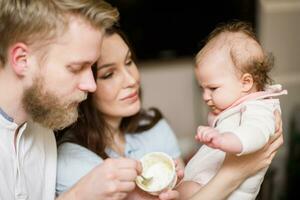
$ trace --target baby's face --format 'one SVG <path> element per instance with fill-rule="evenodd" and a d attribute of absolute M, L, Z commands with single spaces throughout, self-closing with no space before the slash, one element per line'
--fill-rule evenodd
<path fill-rule="evenodd" d="M 203 98 L 206 103 L 214 114 L 218 114 L 227 108 L 243 95 L 242 88 L 242 83 L 237 72 L 235 70 L 234 65 L 227 51 L 224 47 L 220 49 L 213 49 L 208 52 L 204 53 L 200 58 L 195 69 L 196 77 L 199 85 L 203 90 Z"/>

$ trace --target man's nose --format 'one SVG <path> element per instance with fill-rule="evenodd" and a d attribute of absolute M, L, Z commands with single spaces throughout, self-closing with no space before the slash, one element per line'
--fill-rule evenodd
<path fill-rule="evenodd" d="M 96 83 L 91 69 L 89 70 L 88 70 L 83 74 L 79 84 L 79 89 L 86 92 L 95 92 L 96 90 Z"/>

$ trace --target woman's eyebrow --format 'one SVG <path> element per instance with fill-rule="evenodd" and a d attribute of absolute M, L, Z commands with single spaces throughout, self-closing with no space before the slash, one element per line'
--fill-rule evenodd
<path fill-rule="evenodd" d="M 125 61 L 129 58 L 131 57 L 131 52 L 128 48 L 125 58 Z"/>
<path fill-rule="evenodd" d="M 110 67 L 114 65 L 114 63 L 106 63 L 108 64 L 104 64 L 102 65 L 97 67 L 97 70 L 100 70 L 101 69 Z"/>

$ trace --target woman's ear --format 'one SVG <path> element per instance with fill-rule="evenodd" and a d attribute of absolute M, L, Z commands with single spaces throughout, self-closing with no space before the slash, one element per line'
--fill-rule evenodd
<path fill-rule="evenodd" d="M 252 89 L 254 85 L 253 76 L 251 74 L 247 73 L 243 74 L 241 78 L 242 86 L 242 91 L 244 92 L 248 92 Z"/>
<path fill-rule="evenodd" d="M 11 66 L 14 72 L 19 76 L 24 76 L 28 67 L 27 65 L 28 63 L 28 47 L 26 44 L 22 43 L 15 43 L 10 49 L 9 54 L 10 52 L 9 59 L 10 57 Z"/>

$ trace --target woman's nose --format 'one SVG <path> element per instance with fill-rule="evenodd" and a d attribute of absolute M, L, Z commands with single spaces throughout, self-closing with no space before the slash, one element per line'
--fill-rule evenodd
<path fill-rule="evenodd" d="M 126 87 L 130 87 L 134 86 L 137 82 L 136 78 L 133 73 L 129 70 L 124 70 L 124 86 Z"/>

